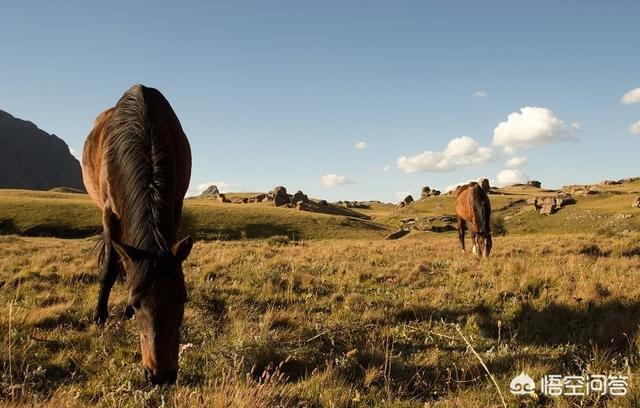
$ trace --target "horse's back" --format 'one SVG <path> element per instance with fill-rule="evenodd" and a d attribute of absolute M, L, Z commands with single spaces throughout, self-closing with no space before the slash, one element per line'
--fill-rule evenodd
<path fill-rule="evenodd" d="M 159 187 L 152 191 L 158 201 L 165 201 L 169 206 L 180 211 L 182 200 L 188 188 L 191 168 L 191 156 L 189 144 L 178 119 L 169 103 L 158 90 L 140 85 L 133 85 L 122 97 L 115 106 L 99 115 L 92 131 L 86 141 L 83 154 L 83 176 L 87 190 L 101 209 L 108 202 L 111 209 L 119 218 L 123 216 L 128 201 L 135 201 L 141 193 L 146 194 L 140 187 Z M 174 214 L 166 214 L 173 218 Z"/>
<path fill-rule="evenodd" d="M 487 221 L 490 216 L 491 210 L 490 201 L 486 192 L 479 184 L 472 182 L 459 188 L 456 192 L 456 216 L 472 224 L 472 229 L 479 229 L 482 231 L 489 228 Z"/>
<path fill-rule="evenodd" d="M 81 166 L 84 186 L 89 195 L 100 208 L 102 209 L 107 199 L 106 178 L 106 172 L 103 163 L 105 138 L 107 137 L 106 129 L 115 108 L 111 108 L 102 112 L 96 117 L 93 128 L 86 140 L 83 149 L 83 153 Z"/>
<path fill-rule="evenodd" d="M 463 219 L 470 221 L 474 218 L 473 205 L 474 187 L 474 183 L 470 183 L 457 187 L 455 195 L 456 200 L 455 207 L 457 216 Z"/>

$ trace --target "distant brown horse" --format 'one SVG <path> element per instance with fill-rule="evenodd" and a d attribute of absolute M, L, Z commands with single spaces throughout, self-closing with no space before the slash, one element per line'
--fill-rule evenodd
<path fill-rule="evenodd" d="M 465 243 L 464 241 L 467 224 L 470 224 L 472 233 L 473 251 L 474 255 L 481 255 L 484 257 L 488 257 L 491 251 L 492 245 L 491 229 L 490 224 L 491 208 L 489 199 L 487 194 L 478 183 L 473 182 L 459 187 L 456 191 L 456 214 L 458 222 L 458 226 L 459 238 L 463 251 L 465 251 Z"/>
<path fill-rule="evenodd" d="M 182 322 L 187 293 L 181 264 L 189 254 L 193 244 L 190 236 L 177 243 L 177 231 L 181 216 L 183 201 L 190 180 L 191 158 L 189 143 L 173 110 L 162 94 L 156 89 L 135 85 L 125 93 L 115 106 L 99 114 L 84 146 L 82 166 L 84 184 L 89 194 L 102 211 L 104 247 L 101 255 L 102 267 L 99 296 L 93 320 L 103 324 L 108 316 L 108 300 L 111 289 L 119 273 L 125 276 L 129 292 L 127 311 L 130 316 L 134 313 L 140 336 L 143 368 L 146 379 L 155 384 L 176 382 L 178 366 L 179 329 Z"/>

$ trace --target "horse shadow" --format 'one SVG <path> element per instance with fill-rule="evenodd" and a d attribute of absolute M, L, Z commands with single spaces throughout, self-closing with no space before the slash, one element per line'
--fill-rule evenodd
<path fill-rule="evenodd" d="M 506 317 L 498 310 L 482 305 L 467 307 L 446 308 L 418 307 L 406 308 L 396 312 L 395 319 L 402 322 L 415 321 L 438 320 L 453 324 L 464 324 L 471 319 L 476 323 L 482 335 L 493 339 L 513 337 L 521 344 L 541 346 L 555 346 L 565 344 L 586 345 L 595 345 L 622 350 L 628 349 L 633 344 L 636 337 L 640 335 L 640 302 L 626 302 L 618 299 L 614 299 L 600 303 L 590 302 L 578 303 L 574 306 L 552 302 L 540 309 L 527 302 L 521 304 L 515 312 Z"/>
<path fill-rule="evenodd" d="M 638 335 L 640 322 L 640 302 L 625 302 L 616 299 L 600 303 L 590 302 L 578 303 L 574 306 L 556 303 L 551 303 L 539 309 L 528 303 L 523 303 L 511 318 L 502 322 L 502 335 L 508 334 L 515 335 L 519 342 L 539 346 L 552 346 L 564 344 L 589 345 L 596 345 L 621 350 L 628 349 L 634 343 L 634 338 Z M 488 313 L 478 317 L 478 324 L 484 334 L 490 337 L 498 338 L 498 319 Z"/>

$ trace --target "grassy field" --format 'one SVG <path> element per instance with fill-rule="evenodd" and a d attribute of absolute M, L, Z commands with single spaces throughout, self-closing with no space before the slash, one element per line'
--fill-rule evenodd
<path fill-rule="evenodd" d="M 248 204 L 218 203 L 211 199 L 185 199 L 182 235 L 191 234 L 195 239 L 216 240 L 228 240 L 286 236 L 295 240 L 336 239 L 371 239 L 384 237 L 391 231 L 400 227 L 402 219 L 455 214 L 454 196 L 443 195 L 415 202 L 397 211 L 394 204 L 371 202 L 369 208 L 354 210 L 371 218 L 372 223 L 352 217 L 297 210 L 292 208 L 276 208 L 270 203 L 252 203 Z M 503 219 L 509 234 L 547 233 L 590 233 L 599 231 L 604 234 L 640 229 L 640 210 L 631 208 L 631 203 L 640 193 L 640 181 L 620 185 L 598 186 L 602 193 L 586 197 L 575 196 L 576 204 L 567 206 L 552 216 L 538 214 L 531 205 L 526 204 L 527 198 L 557 194 L 556 192 L 532 188 L 512 188 L 500 189 L 490 195 L 494 216 Z M 0 190 L 0 234 L 17 234 L 27 236 L 50 236 L 76 238 L 88 237 L 100 233 L 100 213 L 86 194 L 16 190 Z M 256 193 L 229 193 L 228 197 L 236 198 L 250 196 Z"/>
<path fill-rule="evenodd" d="M 218 203 L 211 199 L 189 199 L 185 201 L 181 235 L 191 234 L 195 239 L 222 240 L 261 238 L 276 236 L 286 236 L 292 239 L 359 238 L 380 238 L 388 233 L 388 227 L 348 217 L 302 211 L 292 208 L 277 208 L 269 203 L 235 204 L 229 203 Z M 86 194 L 29 191 L 21 190 L 0 190 L 0 233 L 33 236 L 50 236 L 80 238 L 99 234 L 101 230 L 99 210 Z"/>
<path fill-rule="evenodd" d="M 493 256 L 484 261 L 460 253 L 455 233 L 413 232 L 398 241 L 380 239 L 400 225 L 402 219 L 452 214 L 452 196 L 424 199 L 397 211 L 394 205 L 377 203 L 359 211 L 373 218 L 372 223 L 345 217 L 274 207 L 267 204 L 223 204 L 201 199 L 186 200 L 182 234 L 191 233 L 198 241 L 184 267 L 190 296 L 183 327 L 178 386 L 153 388 L 145 383 L 139 365 L 139 344 L 134 322 L 122 318 L 126 296 L 124 284 L 117 284 L 111 298 L 111 317 L 104 329 L 93 326 L 90 319 L 98 289 L 95 247 L 99 230 L 99 213 L 85 194 L 0 190 L 0 313 L 0 405 L 59 407 L 63 406 L 330 407 L 503 407 L 488 367 L 509 407 L 640 407 L 640 287 L 637 274 L 640 263 L 638 210 L 630 207 L 640 186 L 639 182 L 604 187 L 604 193 L 582 198 L 551 216 L 540 215 L 524 202 L 530 197 L 553 193 L 531 188 L 505 189 L 491 196 L 495 217 L 504 220 L 508 235 L 494 238 Z M 509 391 L 509 381 L 523 370 L 538 381 L 543 374 L 619 374 L 631 376 L 629 394 L 624 397 L 515 397 Z"/>
<path fill-rule="evenodd" d="M 453 237 L 422 232 L 397 241 L 359 239 L 355 240 L 292 241 L 280 237 L 266 240 L 199 242 L 184 267 L 190 295 L 182 335 L 181 369 L 177 387 L 150 387 L 144 382 L 139 365 L 139 347 L 134 322 L 119 317 L 125 305 L 125 286 L 117 284 L 112 295 L 111 318 L 102 330 L 89 322 L 97 290 L 94 239 L 69 240 L 49 238 L 0 237 L 1 364 L 0 399 L 9 404 L 48 406 L 228 406 L 267 407 L 278 406 L 327 407 L 374 406 L 415 407 L 483 407 L 502 406 L 496 388 L 455 327 L 466 337 L 495 378 L 509 406 L 588 407 L 592 406 L 637 407 L 640 402 L 640 388 L 635 379 L 640 373 L 638 324 L 640 320 L 640 287 L 636 283 L 639 263 L 638 235 L 528 235 L 496 238 L 493 257 L 482 261 L 460 253 Z M 600 399 L 593 397 L 513 397 L 508 391 L 509 380 L 523 370 L 536 379 L 545 374 L 618 373 L 632 376 L 628 396 Z"/>

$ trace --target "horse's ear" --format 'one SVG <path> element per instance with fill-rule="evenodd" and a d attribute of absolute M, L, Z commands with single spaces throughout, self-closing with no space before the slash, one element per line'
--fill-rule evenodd
<path fill-rule="evenodd" d="M 172 251 L 173 255 L 178 259 L 178 261 L 182 263 L 189 255 L 193 246 L 193 240 L 191 236 L 187 236 L 187 237 L 183 239 L 179 242 L 173 246 Z"/>
<path fill-rule="evenodd" d="M 123 263 L 128 264 L 144 259 L 145 255 L 144 251 L 138 249 L 125 244 L 119 243 L 115 241 L 111 241 L 113 247 Z"/>

